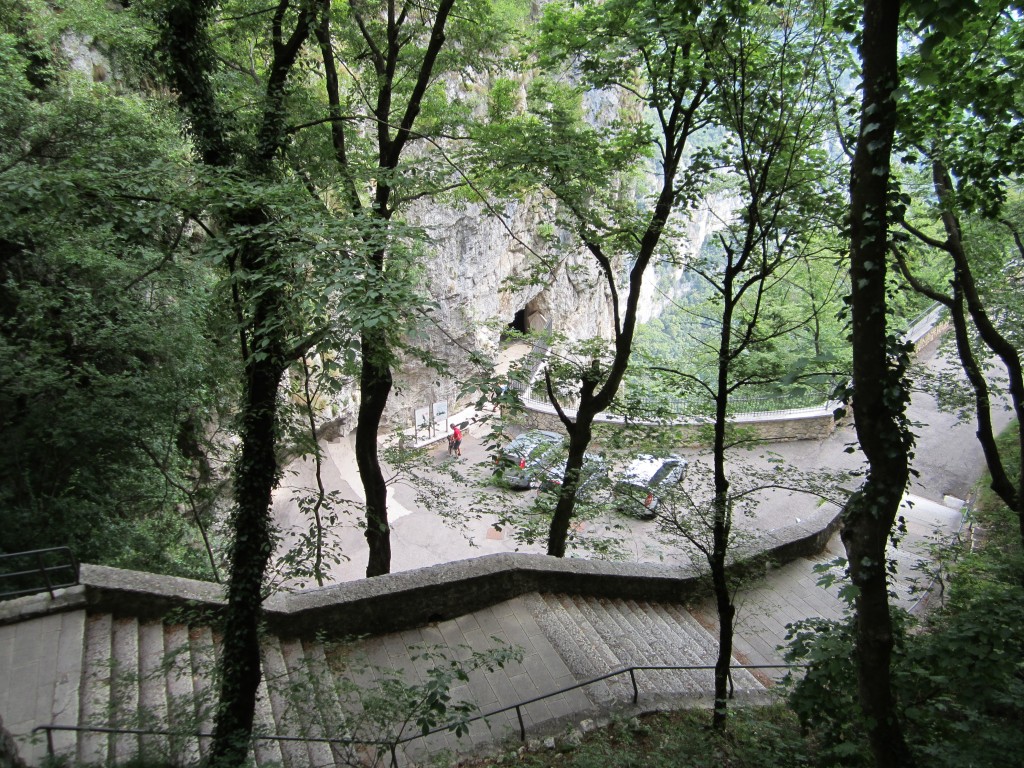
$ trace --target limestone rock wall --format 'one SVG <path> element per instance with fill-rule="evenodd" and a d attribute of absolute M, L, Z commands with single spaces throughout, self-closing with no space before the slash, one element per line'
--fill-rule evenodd
<path fill-rule="evenodd" d="M 508 203 L 496 211 L 478 203 L 447 206 L 422 203 L 409 208 L 406 219 L 424 228 L 433 242 L 432 255 L 428 261 L 425 287 L 435 307 L 412 340 L 418 349 L 447 361 L 452 375 L 445 377 L 414 359 L 407 359 L 395 379 L 401 382 L 390 402 L 388 417 L 393 426 L 411 426 L 413 409 L 446 399 L 452 409 L 469 401 L 468 397 L 459 398 L 459 390 L 473 371 L 468 359 L 471 352 L 495 356 L 503 330 L 516 322 L 529 331 L 549 328 L 571 340 L 600 336 L 610 339 L 613 334 L 610 295 L 593 260 L 563 236 L 554 245 L 540 235 L 549 219 L 541 198 Z"/>

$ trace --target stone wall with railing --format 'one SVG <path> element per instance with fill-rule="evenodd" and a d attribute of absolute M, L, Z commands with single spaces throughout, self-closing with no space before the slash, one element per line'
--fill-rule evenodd
<path fill-rule="evenodd" d="M 821 403 L 812 407 L 779 408 L 753 411 L 745 407 L 748 412 L 733 415 L 728 419 L 734 428 L 749 431 L 752 439 L 775 442 L 825 438 L 832 433 L 841 422 L 837 414 L 842 402 L 823 398 Z M 700 446 L 708 443 L 706 433 L 711 417 L 686 416 L 671 420 L 648 420 L 624 417 L 611 414 L 600 414 L 595 423 L 625 427 L 674 424 L 679 431 L 681 444 L 685 446 Z M 523 412 L 506 419 L 526 429 L 536 428 L 561 431 L 562 425 L 553 405 L 536 395 L 532 387 L 519 385 L 518 389 L 524 406 Z M 919 349 L 927 346 L 945 331 L 949 325 L 942 319 L 943 308 L 937 303 L 920 315 L 910 326 L 903 337 Z M 572 417 L 575 411 L 566 407 L 564 411 Z"/>

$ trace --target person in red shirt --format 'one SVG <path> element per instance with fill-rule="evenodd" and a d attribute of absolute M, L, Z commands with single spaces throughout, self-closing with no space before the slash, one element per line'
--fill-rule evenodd
<path fill-rule="evenodd" d="M 453 434 L 449 438 L 449 453 L 454 452 L 456 456 L 461 456 L 461 443 L 464 435 L 458 425 L 452 425 Z"/>

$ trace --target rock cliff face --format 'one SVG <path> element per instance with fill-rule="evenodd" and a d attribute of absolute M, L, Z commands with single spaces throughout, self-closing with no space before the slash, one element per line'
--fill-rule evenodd
<path fill-rule="evenodd" d="M 409 359 L 395 378 L 401 383 L 392 398 L 388 416 L 393 426 L 411 426 L 413 410 L 443 400 L 456 408 L 462 383 L 473 372 L 467 358 L 471 352 L 496 355 L 502 332 L 511 326 L 526 332 L 549 329 L 572 340 L 597 336 L 612 338 L 611 299 L 592 259 L 564 237 L 554 245 L 538 234 L 546 228 L 547 217 L 540 199 L 529 199 L 491 211 L 481 204 L 466 204 L 459 207 L 420 203 L 407 211 L 408 220 L 423 227 L 435 245 L 427 267 L 427 291 L 437 306 L 414 341 L 419 348 L 449 362 L 452 376 L 445 377 Z"/>
<path fill-rule="evenodd" d="M 446 377 L 410 358 L 396 374 L 396 385 L 386 418 L 393 428 L 411 427 L 415 410 L 440 401 L 447 402 L 452 412 L 472 399 L 460 393 L 463 382 L 474 373 L 468 359 L 471 352 L 495 356 L 502 332 L 509 327 L 528 332 L 547 328 L 571 341 L 594 337 L 613 338 L 611 298 L 592 257 L 564 236 L 554 244 L 540 235 L 552 221 L 540 199 L 528 199 L 490 210 L 481 204 L 466 204 L 458 207 L 419 202 L 405 213 L 409 222 L 423 227 L 434 244 L 427 268 L 427 290 L 436 307 L 413 341 L 417 348 L 449 363 L 451 375 Z M 657 265 L 646 275 L 640 307 L 640 323 L 657 316 L 667 304 L 684 296 L 692 288 L 692 277 L 684 264 L 698 256 L 707 240 L 731 219 L 737 201 L 725 196 L 710 198 L 692 211 L 673 247 L 679 263 Z M 619 265 L 624 284 L 628 265 Z"/>
<path fill-rule="evenodd" d="M 415 410 L 444 400 L 453 411 L 472 399 L 460 393 L 467 378 L 475 374 L 468 358 L 475 353 L 495 356 L 504 330 L 510 327 L 526 332 L 549 329 L 571 341 L 592 337 L 613 338 L 611 297 L 592 258 L 566 237 L 551 239 L 540 234 L 551 229 L 552 216 L 540 196 L 491 209 L 479 203 L 445 206 L 430 202 L 415 203 L 403 212 L 409 224 L 422 227 L 432 241 L 426 272 L 426 290 L 435 307 L 409 342 L 420 352 L 448 363 L 449 374 L 441 375 L 410 354 L 396 373 L 396 383 L 385 419 L 392 429 L 412 426 Z M 640 322 L 656 317 L 668 302 L 687 293 L 690 282 L 684 265 L 660 265 L 647 274 L 641 304 Z M 71 67 L 97 82 L 120 80 L 115 66 L 90 36 L 67 33 L 61 43 Z M 714 200 L 693 213 L 674 249 L 685 258 L 696 257 L 707 237 L 728 217 L 728 206 Z M 354 382 L 337 393 L 321 412 L 329 435 L 353 430 L 358 406 L 357 387 Z M 592 91 L 584 95 L 583 109 L 593 125 L 605 125 L 622 111 L 638 108 L 614 91 Z M 624 284 L 628 264 L 618 265 Z"/>
<path fill-rule="evenodd" d="M 95 82 L 117 81 L 118 77 L 117 73 L 113 71 L 112 63 L 100 49 L 97 43 L 91 36 L 68 32 L 62 38 L 62 51 L 72 69 L 81 73 Z"/>

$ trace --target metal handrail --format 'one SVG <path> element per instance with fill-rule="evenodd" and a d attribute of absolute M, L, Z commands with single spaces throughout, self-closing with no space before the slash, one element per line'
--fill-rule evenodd
<path fill-rule="evenodd" d="M 520 727 L 520 741 L 526 741 L 525 728 L 521 708 L 528 705 L 624 674 L 629 674 L 633 692 L 632 704 L 637 704 L 639 700 L 639 687 L 635 673 L 639 671 L 707 671 L 716 669 L 716 665 L 636 665 L 618 669 L 523 701 L 487 712 L 459 722 L 459 724 L 467 724 L 515 709 Z M 806 664 L 776 664 L 774 665 L 731 665 L 729 670 L 754 669 L 790 669 L 805 668 Z M 401 744 L 436 733 L 451 730 L 457 723 L 450 723 L 425 732 L 398 740 L 395 744 Z M 733 691 L 729 692 L 731 699 Z"/>
<path fill-rule="evenodd" d="M 80 573 L 80 564 L 70 548 L 63 546 L 14 553 L 0 554 L 0 567 L 5 562 L 28 558 L 34 562 L 34 566 L 11 572 L 0 572 L 0 580 L 36 575 L 41 576 L 42 584 L 26 588 L 9 590 L 0 590 L 0 598 L 6 598 L 37 593 L 43 591 L 49 592 L 50 596 L 54 598 L 54 590 L 79 585 Z M 44 560 L 45 556 L 52 553 L 59 553 L 65 556 L 63 560 L 53 565 L 47 565 Z M 51 574 L 70 570 L 70 580 L 62 581 L 51 579 Z"/>
<path fill-rule="evenodd" d="M 390 750 L 392 767 L 397 768 L 397 750 L 398 746 L 438 733 L 450 731 L 457 727 L 515 710 L 520 728 L 520 740 L 526 742 L 526 727 L 522 712 L 522 707 L 625 674 L 629 675 L 633 691 L 632 704 L 638 704 L 640 689 L 635 672 L 640 671 L 708 671 L 717 669 L 715 665 L 637 665 L 617 669 L 583 681 L 463 720 L 446 723 L 441 726 L 391 741 L 354 739 L 345 737 L 304 737 L 269 734 L 252 734 L 252 741 L 296 742 L 385 747 Z M 157 729 L 116 728 L 105 726 L 75 726 L 49 724 L 33 727 L 32 733 L 46 732 L 48 756 L 55 757 L 52 735 L 53 731 L 104 733 L 113 734 L 194 737 L 198 739 L 214 737 L 212 733 L 161 730 Z M 731 665 L 729 670 L 776 669 L 793 669 L 806 668 L 807 664 L 764 664 L 760 665 Z M 730 698 L 735 693 L 730 684 Z"/>

